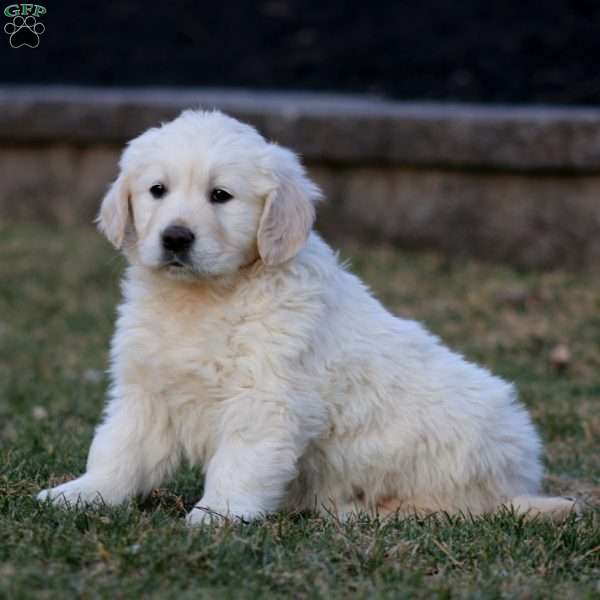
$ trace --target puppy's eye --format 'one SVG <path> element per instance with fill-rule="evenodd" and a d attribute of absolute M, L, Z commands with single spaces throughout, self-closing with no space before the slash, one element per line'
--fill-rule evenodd
<path fill-rule="evenodd" d="M 216 203 L 224 203 L 228 201 L 233 198 L 232 194 L 222 189 L 218 188 L 214 188 L 211 193 L 211 202 Z"/>
<path fill-rule="evenodd" d="M 159 199 L 163 197 L 166 193 L 167 191 L 166 187 L 162 184 L 158 183 L 151 186 L 149 191 L 154 198 Z"/>

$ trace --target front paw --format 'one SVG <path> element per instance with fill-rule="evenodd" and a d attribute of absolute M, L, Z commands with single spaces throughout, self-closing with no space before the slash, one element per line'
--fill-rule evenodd
<path fill-rule="evenodd" d="M 190 512 L 186 516 L 186 524 L 191 527 L 197 527 L 214 524 L 223 524 L 231 516 L 225 512 L 223 513 L 211 509 L 207 507 L 198 506 L 194 506 Z"/>
<path fill-rule="evenodd" d="M 217 505 L 206 503 L 201 500 L 186 516 L 186 521 L 187 525 L 193 527 L 214 524 L 222 524 L 227 521 L 249 522 L 264 517 L 264 513 L 257 509 L 253 509 L 246 506 L 244 508 L 238 507 L 233 509 L 225 507 L 217 509 Z"/>
<path fill-rule="evenodd" d="M 104 504 L 105 501 L 98 485 L 94 485 L 83 477 L 77 479 L 55 487 L 44 490 L 37 495 L 37 500 L 41 502 L 49 501 L 55 505 L 66 509 L 93 504 Z"/>

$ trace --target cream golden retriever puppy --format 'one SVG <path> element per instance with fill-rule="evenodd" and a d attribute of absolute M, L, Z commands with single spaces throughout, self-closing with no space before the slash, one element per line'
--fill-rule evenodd
<path fill-rule="evenodd" d="M 148 492 L 172 475 L 183 458 L 204 468 L 204 494 L 187 518 L 190 525 L 224 517 L 255 519 L 274 511 L 312 509 L 344 518 L 360 512 L 380 514 L 444 511 L 480 514 L 508 504 L 520 511 L 564 516 L 574 507 L 571 499 L 537 497 L 542 474 L 539 437 L 512 386 L 448 349 L 416 322 L 400 319 L 388 313 L 312 228 L 320 190 L 308 179 L 295 154 L 263 139 L 255 129 L 218 112 L 187 111 L 170 123 L 148 131 L 131 142 L 122 156 L 120 173 L 102 203 L 98 226 L 129 261 L 112 349 L 111 387 L 103 421 L 96 430 L 84 475 L 38 495 L 65 506 L 98 501 L 113 505 Z"/>

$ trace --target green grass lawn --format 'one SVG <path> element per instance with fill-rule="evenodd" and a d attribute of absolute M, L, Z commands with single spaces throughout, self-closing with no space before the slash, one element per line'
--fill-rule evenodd
<path fill-rule="evenodd" d="M 96 232 L 87 229 L 55 230 L 43 226 L 0 225 L 0 598 L 58 597 L 163 598 L 550 598 L 600 598 L 600 278 L 589 275 L 525 273 L 468 260 L 450 260 L 431 253 L 412 253 L 349 245 L 342 252 L 393 312 L 422 320 L 452 346 L 517 384 L 546 442 L 547 492 L 580 494 L 588 508 L 586 516 L 557 525 L 539 521 L 528 522 L 507 513 L 477 519 L 437 517 L 341 524 L 309 515 L 278 515 L 261 524 L 234 524 L 191 531 L 184 527 L 183 514 L 202 493 L 198 470 L 186 469 L 145 501 L 119 508 L 66 512 L 33 501 L 33 493 L 82 473 L 94 426 L 99 417 L 107 384 L 105 373 L 122 262 Z M 557 344 L 565 344 L 572 357 L 561 370 L 549 358 Z"/>

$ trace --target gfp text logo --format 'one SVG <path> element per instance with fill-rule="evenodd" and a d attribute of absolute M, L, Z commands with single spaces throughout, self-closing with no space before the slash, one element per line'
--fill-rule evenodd
<path fill-rule="evenodd" d="M 46 27 L 37 18 L 47 13 L 45 6 L 34 4 L 24 4 L 11 4 L 4 9 L 4 15 L 12 20 L 4 25 L 4 30 L 9 36 L 9 43 L 12 48 L 19 48 L 25 46 L 31 48 L 35 48 L 39 45 L 40 39 L 40 35 L 44 33 Z"/>

